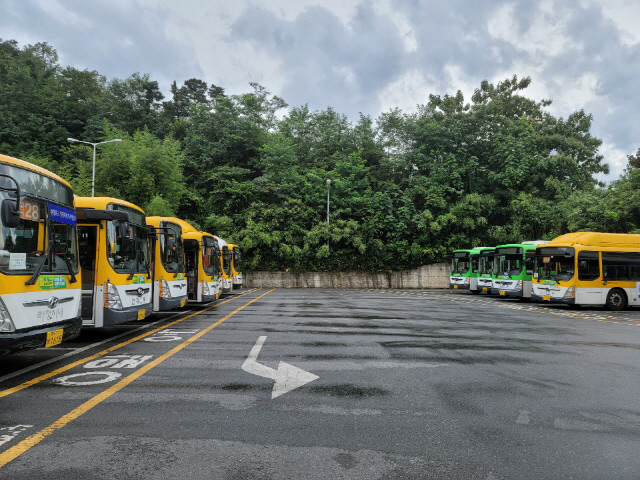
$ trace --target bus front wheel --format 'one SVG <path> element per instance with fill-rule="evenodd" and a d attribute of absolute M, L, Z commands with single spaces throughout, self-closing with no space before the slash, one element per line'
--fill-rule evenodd
<path fill-rule="evenodd" d="M 627 300 L 625 292 L 623 290 L 616 288 L 609 290 L 607 295 L 606 302 L 606 306 L 609 310 L 614 311 L 619 311 L 624 309 L 627 304 Z"/>

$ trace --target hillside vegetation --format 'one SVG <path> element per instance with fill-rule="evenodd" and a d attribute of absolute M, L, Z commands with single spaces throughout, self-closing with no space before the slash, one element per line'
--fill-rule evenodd
<path fill-rule="evenodd" d="M 224 88 L 194 78 L 172 83 L 170 98 L 165 98 L 157 81 L 137 72 L 125 79 L 107 79 L 98 72 L 60 66 L 55 48 L 43 43 L 21 47 L 14 41 L 0 41 L 0 152 L 42 165 L 69 180 L 78 196 L 91 193 L 92 147 L 66 143 L 68 137 L 95 142 L 121 137 L 123 143 L 98 146 L 95 194 L 122 198 L 138 204 L 150 215 L 175 215 L 244 247 L 247 267 L 253 270 L 395 270 L 437 261 L 454 248 L 551 238 L 568 231 L 587 230 L 631 232 L 640 227 L 640 150 L 629 158 L 629 165 L 622 177 L 605 188 L 594 177 L 608 169 L 598 150 L 602 142 L 590 134 L 592 116 L 581 110 L 559 119 L 544 111 L 551 101 L 534 102 L 523 94 L 532 79 L 513 77 L 494 85 L 484 80 L 467 101 L 460 92 L 443 96 L 432 95 L 411 114 L 395 109 L 374 118 L 364 115 L 352 122 L 335 107 L 313 112 L 306 106 L 291 106 L 256 83 L 241 95 L 226 95 Z M 330 224 L 326 223 L 327 179 L 330 183 Z"/>

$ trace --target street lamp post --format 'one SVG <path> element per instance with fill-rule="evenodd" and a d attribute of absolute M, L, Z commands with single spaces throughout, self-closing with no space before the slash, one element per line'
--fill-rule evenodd
<path fill-rule="evenodd" d="M 327 225 L 329 228 L 330 222 L 330 190 L 331 180 L 327 178 L 326 182 L 327 186 Z M 329 236 L 327 239 L 327 245 L 329 249 Z"/>
<path fill-rule="evenodd" d="M 71 143 L 81 143 L 85 144 L 92 145 L 93 149 L 93 156 L 92 179 L 92 191 L 91 196 L 94 197 L 95 191 L 95 176 L 96 154 L 96 147 L 99 145 L 109 143 L 119 143 L 123 141 L 120 139 L 114 139 L 106 141 L 100 142 L 91 142 L 83 141 L 72 138 L 67 138 L 67 141 Z"/>

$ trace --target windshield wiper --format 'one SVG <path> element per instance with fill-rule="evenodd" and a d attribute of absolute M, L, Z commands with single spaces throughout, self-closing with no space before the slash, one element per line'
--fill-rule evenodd
<path fill-rule="evenodd" d="M 54 244 L 52 242 L 48 247 L 42 259 L 36 268 L 31 278 L 25 282 L 25 285 L 34 285 L 37 279 L 40 275 L 45 264 L 51 252 L 51 250 Z"/>
<path fill-rule="evenodd" d="M 77 280 L 74 273 L 68 252 L 56 251 L 58 244 L 55 238 L 55 234 L 54 234 L 50 243 L 42 260 L 34 272 L 32 276 L 24 285 L 34 285 L 36 281 L 42 273 L 44 266 L 52 253 L 54 254 L 59 253 L 63 255 L 63 259 L 71 277 L 70 283 L 76 283 Z"/>

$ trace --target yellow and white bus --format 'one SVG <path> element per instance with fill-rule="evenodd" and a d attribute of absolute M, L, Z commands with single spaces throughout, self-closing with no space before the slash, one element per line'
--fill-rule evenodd
<path fill-rule="evenodd" d="M 183 307 L 187 300 L 187 284 L 182 233 L 182 228 L 179 224 L 180 220 L 174 217 L 166 217 L 152 216 L 147 218 L 147 226 L 153 228 L 152 249 L 153 305 L 153 311 L 163 311 Z"/>
<path fill-rule="evenodd" d="M 233 290 L 233 280 L 231 270 L 232 257 L 232 253 L 229 248 L 228 243 L 224 240 L 216 236 L 215 238 L 218 242 L 220 250 L 220 259 L 222 283 L 222 293 L 231 293 Z"/>
<path fill-rule="evenodd" d="M 183 228 L 182 238 L 184 245 L 187 282 L 187 290 L 188 300 L 201 303 L 213 301 L 220 297 L 221 291 L 218 279 L 220 274 L 219 251 L 217 242 L 211 234 L 199 231 L 190 224 L 182 220 L 178 220 L 178 224 Z"/>
<path fill-rule="evenodd" d="M 72 188 L 65 180 L 41 167 L 0 154 L 0 205 L 1 213 L 0 236 L 0 355 L 41 347 L 50 347 L 78 336 L 81 326 L 81 281 L 79 273 L 76 221 Z"/>
<path fill-rule="evenodd" d="M 242 254 L 241 250 L 239 246 L 234 244 L 229 244 L 228 247 L 231 254 L 231 274 L 232 284 L 234 289 L 238 288 L 242 288 L 243 283 L 242 264 Z"/>
<path fill-rule="evenodd" d="M 150 265 L 150 253 L 145 213 L 138 206 L 123 200 L 107 197 L 75 197 L 75 203 L 78 221 L 79 257 L 82 274 L 82 312 L 83 326 L 98 327 L 108 326 L 134 320 L 142 320 L 152 312 L 152 287 Z"/>
<path fill-rule="evenodd" d="M 578 232 L 562 235 L 536 249 L 532 299 L 541 301 L 563 303 L 573 305 L 606 306 L 609 310 L 622 310 L 628 305 L 640 305 L 640 235 L 591 232 Z"/>

